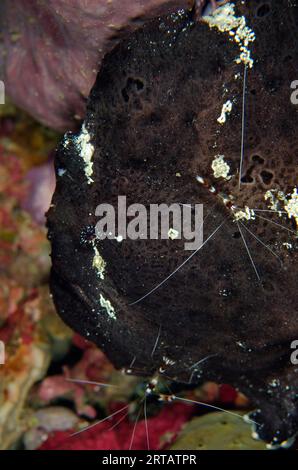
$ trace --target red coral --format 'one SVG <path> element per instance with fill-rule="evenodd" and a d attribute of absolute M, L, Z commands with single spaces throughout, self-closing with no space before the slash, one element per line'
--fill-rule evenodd
<path fill-rule="evenodd" d="M 234 403 L 236 399 L 238 394 L 236 390 L 231 386 L 226 384 L 222 384 L 219 388 L 219 401 L 223 403 Z"/>
<path fill-rule="evenodd" d="M 148 448 L 147 441 L 147 434 L 145 421 L 141 420 L 135 424 L 125 417 L 125 409 L 123 411 L 110 419 L 97 425 L 92 428 L 72 437 L 68 434 L 64 432 L 57 432 L 48 438 L 48 439 L 41 447 L 42 450 L 125 450 L 129 449 L 138 450 L 144 450 Z M 174 404 L 166 405 L 158 415 L 147 420 L 150 450 L 159 450 L 164 448 L 171 443 L 185 422 L 189 419 L 193 412 L 194 407 L 178 403 L 180 404 Z M 116 424 L 123 418 L 124 418 L 118 425 Z M 122 405 L 117 407 L 121 409 Z"/>

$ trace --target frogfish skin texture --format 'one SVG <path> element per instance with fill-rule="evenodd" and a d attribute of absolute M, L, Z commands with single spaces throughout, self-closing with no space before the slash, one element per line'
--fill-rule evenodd
<path fill-rule="evenodd" d="M 67 133 L 58 149 L 56 159 L 57 186 L 48 216 L 49 238 L 52 244 L 52 261 L 51 288 L 58 312 L 68 325 L 103 349 L 117 368 L 132 369 L 132 373 L 149 376 L 157 371 L 175 382 L 196 384 L 203 380 L 212 380 L 233 385 L 248 396 L 253 404 L 257 435 L 275 445 L 293 438 L 298 430 L 298 366 L 291 361 L 291 345 L 298 337 L 297 252 L 297 212 L 298 107 L 292 98 L 293 82 L 298 79 L 298 7 L 295 2 L 247 1 L 237 3 L 233 15 L 240 44 L 219 20 L 228 16 L 232 3 L 218 9 L 217 27 L 206 20 L 195 23 L 190 12 L 181 10 L 153 19 L 124 39 L 104 60 L 89 98 L 86 119 L 79 134 Z M 94 211 L 100 202 L 117 205 L 117 195 L 126 195 L 128 204 L 179 203 L 192 205 L 200 203 L 204 208 L 204 240 L 215 233 L 198 252 L 178 270 L 191 253 L 184 250 L 184 240 L 97 240 L 93 230 L 98 220 Z M 152 293 L 145 296 L 176 270 L 177 272 Z M 240 185 L 239 177 L 241 153 L 243 157 Z"/>

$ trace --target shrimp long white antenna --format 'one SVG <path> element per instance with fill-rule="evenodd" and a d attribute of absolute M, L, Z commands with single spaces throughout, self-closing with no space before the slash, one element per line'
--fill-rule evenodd
<path fill-rule="evenodd" d="M 256 217 L 260 219 L 264 220 L 277 226 L 281 228 L 282 228 L 282 229 L 294 234 L 295 236 L 296 234 L 296 232 L 292 230 L 287 228 L 280 224 L 267 218 L 256 214 Z"/>
<path fill-rule="evenodd" d="M 218 353 L 210 355 L 209 355 L 205 357 L 191 366 L 190 367 L 189 369 L 195 369 L 197 366 L 211 358 L 214 357 L 218 356 Z"/>
<path fill-rule="evenodd" d="M 85 428 L 70 435 L 70 437 L 73 437 L 82 433 L 83 432 L 87 431 L 104 422 L 115 416 L 124 410 L 130 407 L 127 405 L 122 408 L 104 418 L 98 421 L 97 421 L 89 426 L 85 427 Z"/>
<path fill-rule="evenodd" d="M 189 380 L 189 384 L 191 384 L 193 377 L 196 372 L 196 368 L 201 364 L 205 362 L 211 358 L 214 357 L 218 356 L 218 354 L 211 354 L 213 355 L 209 355 L 200 360 L 191 366 L 190 367 L 189 369 L 193 371 L 192 372 Z"/>
<path fill-rule="evenodd" d="M 137 304 L 152 294 L 162 286 L 173 276 L 197 254 L 208 242 L 210 240 L 211 240 L 223 225 L 226 221 L 226 218 L 211 234 L 200 247 L 196 250 L 181 264 L 169 275 L 160 283 L 156 286 L 150 291 L 146 294 L 136 301 L 130 304 L 132 306 Z"/>
<path fill-rule="evenodd" d="M 71 382 L 77 384 L 92 385 L 100 387 L 108 387 L 119 388 L 117 385 L 109 384 L 93 381 L 78 379 L 66 378 L 65 380 L 69 382 Z"/>
<path fill-rule="evenodd" d="M 129 450 L 132 450 L 133 443 L 136 429 L 137 424 L 140 417 L 141 411 L 141 406 L 140 406 L 137 416 L 137 417 L 134 424 L 133 431 L 130 443 Z"/>
<path fill-rule="evenodd" d="M 170 399 L 175 400 L 181 401 L 187 403 L 200 405 L 219 411 L 224 412 L 231 415 L 241 419 L 243 420 L 243 416 L 239 414 L 233 412 L 214 405 L 212 405 L 207 403 L 185 398 L 179 397 L 178 397 L 174 395 Z M 247 418 L 251 423 L 256 425 L 259 426 L 259 423 L 258 423 L 254 421 L 249 418 Z"/>
<path fill-rule="evenodd" d="M 125 420 L 129 413 L 129 409 L 116 423 L 107 430 L 107 432 L 111 431 L 117 427 L 119 425 L 120 425 L 121 422 Z"/>
<path fill-rule="evenodd" d="M 245 121 L 246 101 L 246 93 L 247 73 L 247 67 L 246 63 L 244 69 L 243 83 L 243 87 L 242 108 L 242 117 L 241 138 L 241 152 L 240 157 L 239 178 L 239 191 L 241 188 L 242 170 L 243 166 L 244 156 L 244 149 L 245 129 Z"/>
<path fill-rule="evenodd" d="M 158 334 L 153 348 L 151 353 L 151 357 L 152 359 L 154 355 L 157 348 L 158 344 L 160 338 L 162 325 L 160 325 L 159 328 Z"/>
<path fill-rule="evenodd" d="M 135 355 L 131 362 L 129 368 L 130 369 L 132 369 L 134 365 L 137 358 Z"/>
<path fill-rule="evenodd" d="M 237 223 L 238 229 L 241 235 L 241 237 L 242 239 L 247 252 L 250 260 L 251 262 L 257 277 L 259 281 L 260 283 L 261 281 L 261 279 L 254 261 L 251 254 L 248 246 L 242 231 L 240 226 L 238 221 Z"/>
<path fill-rule="evenodd" d="M 257 212 L 266 212 L 280 214 L 287 214 L 286 211 L 279 210 L 267 209 L 251 209 L 252 211 Z"/>
<path fill-rule="evenodd" d="M 247 232 L 249 233 L 261 244 L 275 257 L 279 260 L 281 264 L 283 264 L 281 258 L 267 245 L 244 224 L 241 221 L 240 223 Z"/>

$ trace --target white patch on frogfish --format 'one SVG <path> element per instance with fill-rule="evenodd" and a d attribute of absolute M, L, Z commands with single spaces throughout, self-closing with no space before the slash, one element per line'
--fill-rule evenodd
<path fill-rule="evenodd" d="M 106 263 L 100 254 L 97 248 L 93 242 L 94 255 L 92 265 L 93 268 L 95 268 L 100 278 L 100 279 L 104 280 L 104 276 L 106 265 Z"/>
<path fill-rule="evenodd" d="M 298 192 L 296 186 L 291 194 L 285 195 L 282 191 L 275 189 L 268 190 L 264 195 L 265 201 L 269 201 L 268 207 L 272 210 L 277 212 L 281 216 L 285 211 L 289 219 L 294 218 L 298 228 Z M 280 206 L 283 205 L 283 207 Z"/>
<path fill-rule="evenodd" d="M 172 228 L 170 228 L 168 232 L 168 235 L 169 239 L 174 240 L 178 238 L 179 236 L 179 232 L 176 230 Z"/>
<path fill-rule="evenodd" d="M 285 242 L 282 244 L 287 250 L 291 250 L 293 247 L 293 245 L 291 243 Z"/>
<path fill-rule="evenodd" d="M 66 169 L 60 168 L 58 170 L 58 176 L 61 177 L 66 173 Z"/>
<path fill-rule="evenodd" d="M 94 152 L 94 146 L 90 143 L 91 137 L 86 128 L 83 122 L 82 129 L 80 135 L 76 139 L 76 143 L 80 150 L 80 155 L 84 162 L 85 166 L 84 170 L 87 178 L 88 184 L 90 184 L 95 181 L 92 179 L 93 171 L 93 164 L 92 159 Z"/>
<path fill-rule="evenodd" d="M 208 24 L 210 28 L 216 28 L 221 32 L 228 32 L 230 36 L 230 39 L 238 44 L 240 51 L 240 55 L 235 59 L 236 63 L 242 63 L 252 69 L 254 61 L 251 57 L 251 52 L 248 47 L 255 39 L 255 34 L 251 28 L 246 25 L 246 19 L 244 16 L 238 17 L 235 16 L 235 4 L 230 2 L 219 7 L 209 15 L 203 17 L 203 20 Z"/>
<path fill-rule="evenodd" d="M 285 200 L 285 196 L 283 192 L 273 189 L 271 190 L 269 190 L 266 192 L 264 197 L 265 201 L 269 201 L 269 202 L 268 206 L 270 210 L 275 211 L 279 211 L 279 206 L 280 202 Z M 278 214 L 281 215 L 281 212 Z"/>
<path fill-rule="evenodd" d="M 243 211 L 242 209 L 235 211 L 234 214 L 234 221 L 247 220 L 255 220 L 255 213 L 253 210 L 246 206 Z"/>
<path fill-rule="evenodd" d="M 294 218 L 297 226 L 298 228 L 298 195 L 297 188 L 294 188 L 290 198 L 285 203 L 284 207 L 288 215 L 288 217 L 289 219 Z"/>
<path fill-rule="evenodd" d="M 233 104 L 232 101 L 229 100 L 223 105 L 220 117 L 217 120 L 218 123 L 223 124 L 226 122 L 227 116 L 231 113 Z"/>
<path fill-rule="evenodd" d="M 106 311 L 108 315 L 111 319 L 116 320 L 116 315 L 115 310 L 110 301 L 104 298 L 102 294 L 100 294 L 100 303 L 101 307 L 103 307 Z"/>
<path fill-rule="evenodd" d="M 217 178 L 223 178 L 227 180 L 231 178 L 231 176 L 229 176 L 230 168 L 230 167 L 226 161 L 225 163 L 224 156 L 225 155 L 217 155 L 213 161 L 211 166 L 213 171 L 214 177 Z"/>

